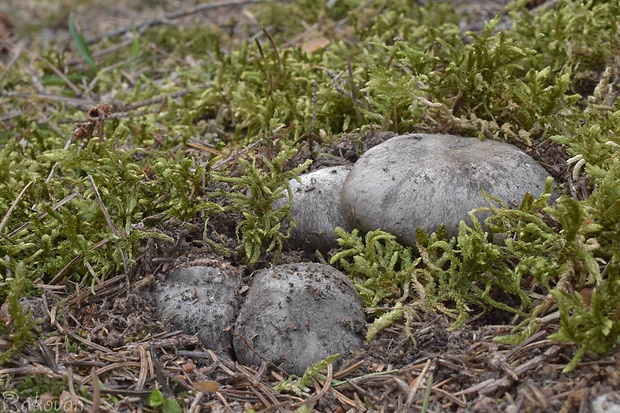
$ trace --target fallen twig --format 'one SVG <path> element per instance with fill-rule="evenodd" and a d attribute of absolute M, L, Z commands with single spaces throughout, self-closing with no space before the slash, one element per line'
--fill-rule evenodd
<path fill-rule="evenodd" d="M 95 37 L 87 39 L 87 43 L 91 44 L 107 38 L 109 37 L 121 35 L 125 33 L 153 26 L 170 24 L 170 20 L 180 19 L 195 14 L 226 7 L 236 7 L 265 2 L 265 0 L 235 0 L 231 1 L 224 1 L 216 3 L 203 3 L 190 9 L 167 14 L 161 17 L 150 19 L 134 25 L 124 27 L 107 32 Z M 284 2 L 284 0 L 272 0 L 272 2 Z"/>

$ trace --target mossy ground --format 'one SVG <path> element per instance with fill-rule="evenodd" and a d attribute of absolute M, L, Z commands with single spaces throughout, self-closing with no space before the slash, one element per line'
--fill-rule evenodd
<path fill-rule="evenodd" d="M 205 7 L 182 15 L 188 4 L 131 2 L 122 6 L 69 0 L 57 2 L 10 2 L 0 5 L 9 18 L 0 20 L 0 267 L 0 300 L 4 301 L 0 384 L 5 391 L 20 393 L 27 373 L 68 378 L 69 400 L 127 409 L 148 403 L 145 397 L 155 386 L 187 408 L 194 403 L 238 410 L 278 404 L 303 409 L 304 401 L 321 411 L 356 406 L 361 409 L 430 404 L 432 409 L 502 410 L 521 407 L 564 412 L 618 384 L 612 357 L 620 343 L 620 110 L 618 106 L 620 37 L 615 16 L 620 15 L 618 2 L 568 0 L 539 5 L 523 0 L 514 1 L 494 21 L 489 1 L 471 4 L 361 1 L 299 1 Z M 452 133 L 511 142 L 532 154 L 555 177 L 563 196 L 552 205 L 547 194 L 539 199 L 525 198 L 518 209 L 508 209 L 490 198 L 488 227 L 505 242 L 492 245 L 479 226 L 462 226 L 459 236 L 449 241 L 440 233 L 419 235 L 419 259 L 385 233 L 341 234 L 343 248 L 326 258 L 350 273 L 367 305 L 374 338 L 359 356 L 358 387 L 314 376 L 318 387 L 314 393 L 306 384 L 287 397 L 267 392 L 285 379 L 234 366 L 205 351 L 178 349 L 200 345 L 181 334 L 164 343 L 166 328 L 148 319 L 153 315 L 140 292 L 176 260 L 215 255 L 251 270 L 278 261 L 315 258 L 281 253 L 287 207 L 272 212 L 270 205 L 290 179 L 314 163 L 330 163 L 379 132 L 414 132 Z M 19 297 L 44 295 L 42 315 L 51 318 L 48 328 L 32 327 Z M 177 353 L 162 355 L 165 375 L 156 356 L 162 348 Z M 252 384 L 262 383 L 263 399 L 250 391 Z M 58 393 L 40 379 L 41 393 Z M 243 384 L 229 384 L 236 373 Z M 122 357 L 108 354 L 115 347 Z"/>

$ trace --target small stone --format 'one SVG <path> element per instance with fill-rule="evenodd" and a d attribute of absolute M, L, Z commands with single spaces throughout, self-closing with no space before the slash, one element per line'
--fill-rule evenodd
<path fill-rule="evenodd" d="M 516 147 L 502 142 L 449 135 L 410 134 L 392 138 L 364 153 L 355 164 L 344 183 L 341 195 L 341 210 L 345 219 L 350 225 L 363 231 L 380 229 L 394 234 L 401 243 L 414 247 L 416 243 L 415 230 L 418 226 L 427 232 L 435 231 L 441 224 L 445 224 L 448 238 L 457 235 L 460 222 L 464 220 L 471 225 L 468 213 L 474 209 L 488 205 L 480 190 L 503 201 L 509 206 L 517 206 L 528 192 L 536 198 L 543 193 L 548 173 L 536 161 Z M 475 215 L 481 222 L 487 215 Z"/>
<path fill-rule="evenodd" d="M 175 269 L 159 286 L 157 297 L 157 303 L 163 323 L 170 322 L 187 334 L 196 334 L 207 348 L 224 353 L 228 356 L 232 356 L 232 327 L 235 321 L 235 316 L 238 306 L 237 292 L 240 286 L 240 274 L 230 265 L 214 260 L 210 260 L 202 265 L 186 266 Z"/>
<path fill-rule="evenodd" d="M 365 324 L 363 307 L 359 296 L 351 282 L 345 275 L 330 266 L 316 263 L 283 264 L 257 273 L 235 324 L 233 344 L 239 362 L 251 365 L 259 365 L 265 360 L 281 367 L 290 374 L 302 375 L 308 367 L 336 353 L 342 356 L 363 344 Z"/>
<path fill-rule="evenodd" d="M 350 170 L 350 166 L 337 166 L 317 170 L 300 176 L 300 182 L 295 179 L 290 180 L 289 185 L 293 194 L 293 202 L 290 208 L 290 212 L 297 224 L 291 231 L 291 235 L 286 244 L 289 249 L 299 249 L 311 252 L 318 250 L 323 253 L 338 247 L 337 238 L 334 232 L 335 227 L 342 227 L 348 230 L 352 229 L 346 223 L 340 211 L 340 195 L 343 183 Z M 274 203 L 273 208 L 279 208 L 289 201 L 286 195 Z"/>

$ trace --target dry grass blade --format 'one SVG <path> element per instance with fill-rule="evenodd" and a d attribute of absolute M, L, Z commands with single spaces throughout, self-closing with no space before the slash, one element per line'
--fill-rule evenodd
<path fill-rule="evenodd" d="M 234 0 L 230 1 L 224 1 L 212 3 L 202 3 L 188 10 L 184 10 L 164 15 L 165 16 L 147 20 L 137 24 L 113 30 L 87 40 L 88 45 L 107 38 L 120 35 L 135 30 L 140 30 L 149 27 L 159 25 L 168 24 L 173 20 L 179 19 L 190 15 L 228 7 L 237 7 L 264 2 L 266 0 Z M 286 0 L 271 0 L 274 2 L 283 2 Z"/>
<path fill-rule="evenodd" d="M 233 413 L 234 413 L 234 410 L 232 410 L 230 405 L 229 405 L 227 401 L 224 397 L 220 392 L 217 392 L 216 395 L 218 398 L 223 404 L 226 410 L 226 412 Z"/>
<path fill-rule="evenodd" d="M 424 394 L 422 406 L 421 413 L 426 413 L 428 409 L 431 393 L 433 389 L 432 382 L 433 384 L 433 375 L 434 374 L 430 373 L 426 384 L 426 389 Z"/>
<path fill-rule="evenodd" d="M 91 174 L 88 174 L 88 177 L 92 185 L 95 196 L 101 210 L 105 218 L 108 225 L 115 236 L 119 238 L 126 236 L 124 228 L 118 228 L 115 224 L 111 218 L 103 201 L 100 195 L 96 184 Z M 119 246 L 118 247 L 119 252 L 123 260 L 123 265 L 124 271 L 128 278 L 129 269 L 129 265 L 128 261 L 127 252 Z M 130 283 L 127 277 L 127 287 Z"/>
<path fill-rule="evenodd" d="M 5 66 L 3 71 L 0 74 L 0 78 L 4 78 L 11 68 L 15 63 L 21 54 L 24 49 L 26 43 L 23 41 L 21 41 L 17 43 L 17 45 L 13 48 L 12 52 L 12 56 L 10 60 L 6 66 Z"/>
<path fill-rule="evenodd" d="M 355 371 L 362 367 L 364 363 L 363 361 L 359 361 L 357 362 L 352 364 L 342 369 L 336 373 L 334 375 L 334 379 L 340 380 L 351 374 Z"/>
<path fill-rule="evenodd" d="M 61 79 L 62 79 L 65 84 L 74 92 L 77 97 L 82 96 L 82 92 L 67 76 L 52 64 L 52 63 L 45 59 L 43 59 L 43 60 L 48 67 Z"/>
<path fill-rule="evenodd" d="M 413 402 L 415 396 L 421 384 L 424 377 L 429 369 L 431 365 L 431 359 L 428 359 L 422 371 L 419 376 L 415 379 L 414 383 L 410 384 L 408 393 L 407 398 L 405 402 L 405 407 L 410 407 Z"/>
<path fill-rule="evenodd" d="M 65 274 L 71 267 L 84 258 L 84 254 L 80 254 L 75 257 L 64 266 L 52 279 L 48 284 L 54 284 L 58 282 Z M 110 239 L 103 239 L 92 246 L 88 249 L 93 250 L 102 246 L 110 242 Z"/>
<path fill-rule="evenodd" d="M 88 174 L 88 177 L 92 185 L 95 197 L 98 204 L 105 218 L 108 225 L 115 236 L 119 238 L 126 235 L 123 228 L 119 229 L 115 224 L 110 216 L 106 207 L 101 197 L 97 186 L 91 174 Z"/>
<path fill-rule="evenodd" d="M 52 370 L 56 372 L 60 372 L 60 369 L 55 360 L 48 347 L 45 342 L 38 338 L 37 343 L 39 348 L 44 357 L 45 360 L 47 364 Z"/>
<path fill-rule="evenodd" d="M 237 365 L 237 370 L 241 372 L 250 382 L 250 391 L 262 402 L 264 406 L 272 406 L 279 403 L 278 399 L 273 394 L 271 387 L 266 386 L 259 380 L 266 370 L 266 363 L 263 363 L 259 372 L 255 372 L 249 367 L 241 365 Z"/>
<path fill-rule="evenodd" d="M 241 156 L 252 151 L 257 148 L 261 145 L 266 141 L 262 138 L 255 142 L 241 149 L 235 151 L 225 159 L 219 160 L 213 165 L 212 169 L 217 170 L 221 168 L 225 165 L 237 159 Z"/>
<path fill-rule="evenodd" d="M 439 393 L 448 399 L 454 404 L 460 407 L 461 408 L 466 409 L 468 406 L 466 402 L 456 397 L 449 392 L 443 389 L 438 385 L 438 386 L 433 386 L 432 389 L 433 392 Z M 432 380 L 431 383 L 432 385 Z"/>
<path fill-rule="evenodd" d="M 121 281 L 126 278 L 122 274 L 115 277 L 99 282 L 90 289 L 85 289 L 79 290 L 73 295 L 69 295 L 66 305 L 70 306 L 82 302 L 90 296 L 93 292 L 96 294 L 111 294 L 117 292 L 120 287 L 119 285 Z"/>
<path fill-rule="evenodd" d="M 351 95 L 358 124 L 361 125 L 362 123 L 362 117 L 359 108 L 359 102 L 357 96 L 356 88 L 355 83 L 352 66 L 350 55 L 347 55 L 347 68 L 349 76 L 351 92 Z"/>
<path fill-rule="evenodd" d="M 70 331 L 66 331 L 67 335 L 74 339 L 91 348 L 105 353 L 113 353 L 113 351 L 108 348 L 93 342 L 82 337 Z"/>
<path fill-rule="evenodd" d="M 143 390 L 148 376 L 149 371 L 152 371 L 152 364 L 150 360 L 150 354 L 145 349 L 143 345 L 139 345 L 138 348 L 140 356 L 140 371 L 137 383 L 136 384 L 136 390 L 140 391 Z"/>
<path fill-rule="evenodd" d="M 51 368 L 44 366 L 26 366 L 24 367 L 10 368 L 0 369 L 0 376 L 4 376 L 4 375 L 16 377 L 23 376 L 32 376 L 40 374 L 47 375 L 56 379 L 60 379 L 66 376 L 66 372 L 59 373 L 55 373 Z"/>
<path fill-rule="evenodd" d="M 92 402 L 93 406 L 91 412 L 93 413 L 97 413 L 99 412 L 101 393 L 100 391 L 99 380 L 96 369 L 92 367 L 91 382 L 93 394 Z"/>
<path fill-rule="evenodd" d="M 473 393 L 484 394 L 492 393 L 499 389 L 506 387 L 513 383 L 513 379 L 510 376 L 499 379 L 490 379 L 464 390 L 454 393 L 454 396 L 464 395 Z M 556 345 L 549 348 L 541 355 L 533 358 L 513 369 L 518 378 L 528 371 L 541 365 L 551 358 L 556 356 L 561 350 L 561 346 Z"/>
<path fill-rule="evenodd" d="M 177 350 L 179 355 L 184 355 L 182 350 L 178 350 L 181 348 L 194 347 L 200 343 L 200 339 L 196 336 L 180 335 L 183 331 L 176 331 L 172 333 L 173 336 L 169 337 L 149 336 L 137 343 L 129 343 L 127 346 L 128 349 L 141 346 L 147 349 L 157 348 L 166 349 L 173 349 Z M 149 371 L 152 371 L 153 367 L 149 357 Z M 166 336 L 170 336 L 170 334 L 166 334 Z M 194 354 L 190 354 L 190 356 L 194 356 Z M 189 353 L 195 353 L 194 351 Z"/>
<path fill-rule="evenodd" d="M 9 220 L 11 215 L 15 209 L 19 201 L 22 197 L 26 191 L 34 182 L 35 181 L 30 181 L 20 192 L 16 198 L 12 203 L 7 212 L 0 223 L 0 232 L 1 234 Z"/>
<path fill-rule="evenodd" d="M 191 413 L 200 411 L 200 404 L 204 397 L 205 397 L 205 393 L 201 391 L 198 391 L 194 400 L 190 406 L 188 411 Z"/>
<path fill-rule="evenodd" d="M 92 100 L 76 98 L 66 96 L 50 94 L 43 91 L 38 91 L 38 93 L 26 93 L 18 92 L 20 93 L 1 91 L 2 96 L 13 97 L 26 98 L 34 100 L 38 100 L 52 102 L 57 102 L 69 105 L 85 110 L 89 108 L 98 104 L 98 102 Z"/>
<path fill-rule="evenodd" d="M 116 118 L 122 118 L 131 116 L 130 112 L 142 107 L 154 105 L 160 105 L 165 103 L 168 99 L 186 96 L 196 90 L 204 89 L 210 86 L 210 82 L 197 85 L 191 89 L 185 89 L 168 94 L 126 104 L 118 108 L 118 110 L 110 116 Z"/>
<path fill-rule="evenodd" d="M 103 375 L 104 373 L 119 369 L 133 368 L 137 368 L 141 367 L 141 363 L 137 361 L 121 361 L 119 362 L 113 363 L 99 369 L 96 372 L 97 375 Z"/>

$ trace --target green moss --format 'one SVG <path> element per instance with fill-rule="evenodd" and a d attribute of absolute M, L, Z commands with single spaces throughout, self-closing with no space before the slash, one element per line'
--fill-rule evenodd
<path fill-rule="evenodd" d="M 36 321 L 33 322 L 31 313 L 26 313 L 20 303 L 19 299 L 26 293 L 29 282 L 25 272 L 25 267 L 22 263 L 18 264 L 13 278 L 9 280 L 11 284 L 8 284 L 10 291 L 6 300 L 8 304 L 7 312 L 10 319 L 10 327 L 9 331 L 2 331 L 11 341 L 11 347 L 0 354 L 0 366 L 12 359 L 19 351 L 24 346 L 30 343 L 34 340 L 34 335 L 31 330 L 36 325 Z M 7 283 L 3 282 L 4 289 L 7 289 Z M 8 329 L 4 325 L 3 330 Z"/>
<path fill-rule="evenodd" d="M 25 377 L 13 391 L 22 399 L 32 398 L 37 399 L 44 394 L 48 394 L 57 397 L 64 391 L 68 389 L 67 378 L 58 379 L 39 374 L 36 375 Z"/>
<path fill-rule="evenodd" d="M 356 282 L 355 284 L 366 306 L 375 307 L 389 300 L 401 299 L 409 294 L 409 290 L 413 270 L 421 260 L 414 259 L 411 249 L 402 246 L 395 241 L 395 236 L 380 230 L 368 232 L 364 238 L 360 237 L 358 229 L 348 233 L 341 228 L 336 228 L 335 232 L 339 237 L 338 242 L 345 249 L 335 254 L 331 259 L 331 264 L 340 264 Z"/>
<path fill-rule="evenodd" d="M 243 216 L 236 230 L 245 253 L 245 259 L 250 264 L 255 264 L 264 252 L 275 252 L 274 260 L 276 263 L 282 251 L 284 239 L 290 235 L 291 226 L 284 230 L 283 223 L 287 221 L 294 221 L 291 216 L 289 210 L 293 195 L 288 184 L 290 179 L 294 179 L 310 165 L 311 159 L 288 171 L 284 172 L 284 165 L 298 152 L 293 149 L 284 149 L 271 161 L 265 157 L 249 161 L 241 159 L 240 164 L 243 173 L 241 177 L 232 177 L 221 175 L 215 175 L 216 180 L 233 184 L 230 190 L 217 192 L 213 195 L 226 197 L 230 199 L 230 207 L 224 209 L 239 213 Z M 288 195 L 288 204 L 276 209 L 272 209 L 272 203 Z"/>

